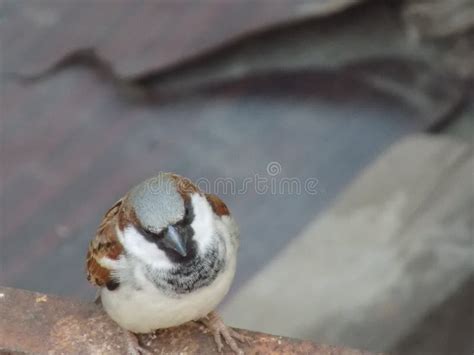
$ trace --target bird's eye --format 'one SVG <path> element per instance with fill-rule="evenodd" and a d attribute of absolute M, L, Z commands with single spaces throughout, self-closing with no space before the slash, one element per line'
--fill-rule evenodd
<path fill-rule="evenodd" d="M 145 228 L 140 228 L 141 230 L 141 234 L 150 239 L 158 239 L 163 237 L 164 235 L 164 231 L 161 231 L 158 233 L 153 232 Z"/>
<path fill-rule="evenodd" d="M 164 230 L 163 230 L 158 233 L 156 233 L 154 234 L 155 238 L 160 239 L 164 237 Z"/>

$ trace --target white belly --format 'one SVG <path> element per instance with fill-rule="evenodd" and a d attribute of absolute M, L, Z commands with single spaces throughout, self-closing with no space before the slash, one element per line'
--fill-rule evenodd
<path fill-rule="evenodd" d="M 103 288 L 101 292 L 101 299 L 105 310 L 112 319 L 125 329 L 137 333 L 147 333 L 158 329 L 176 326 L 192 320 L 196 320 L 205 316 L 216 308 L 228 291 L 235 273 L 235 259 L 227 263 L 225 270 L 216 278 L 212 284 L 187 294 L 180 295 L 175 298 L 165 295 L 149 281 L 141 283 L 141 291 L 128 284 L 122 284 L 114 291 Z"/>

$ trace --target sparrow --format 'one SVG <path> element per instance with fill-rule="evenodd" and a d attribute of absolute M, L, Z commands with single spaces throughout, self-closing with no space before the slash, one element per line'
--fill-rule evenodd
<path fill-rule="evenodd" d="M 100 301 L 105 311 L 126 333 L 129 354 L 150 353 L 139 344 L 138 334 L 152 332 L 159 329 L 177 326 L 190 321 L 201 321 L 211 330 L 219 352 L 223 349 L 222 338 L 237 354 L 243 354 L 235 340 L 248 341 L 246 337 L 227 327 L 214 310 L 227 293 L 234 277 L 239 239 L 238 227 L 224 202 L 216 195 L 204 193 L 188 179 L 172 173 L 161 173 L 138 184 L 112 206 L 105 215 L 98 229 L 94 239 L 90 242 L 86 259 L 87 280 L 98 288 Z"/>

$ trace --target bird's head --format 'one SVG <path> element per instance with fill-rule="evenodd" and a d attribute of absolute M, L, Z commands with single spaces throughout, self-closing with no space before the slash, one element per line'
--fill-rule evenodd
<path fill-rule="evenodd" d="M 180 263 L 185 263 L 195 258 L 199 254 L 204 255 L 218 236 L 218 232 L 215 224 L 216 212 L 216 207 L 210 196 L 203 193 L 191 182 L 187 179 L 177 175 L 168 173 L 160 173 L 160 174 L 141 183 L 131 189 L 125 198 L 123 212 L 120 218 L 121 241 L 126 252 L 157 268 L 169 268 Z"/>

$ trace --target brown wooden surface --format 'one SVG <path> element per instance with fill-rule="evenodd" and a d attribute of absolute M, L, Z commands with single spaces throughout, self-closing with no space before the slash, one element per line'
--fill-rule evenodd
<path fill-rule="evenodd" d="M 0 287 L 0 352 L 16 352 L 30 354 L 48 353 L 53 354 L 126 354 L 126 345 L 122 331 L 99 307 L 92 303 L 80 303 L 55 296 L 8 288 Z M 140 337 L 142 345 L 155 354 L 216 354 L 217 349 L 212 336 L 202 325 L 192 322 L 177 328 L 171 328 Z M 371 355 L 367 352 L 333 346 L 315 344 L 311 342 L 254 332 L 238 330 L 251 338 L 249 344 L 240 345 L 246 354 L 303 354 L 326 355 Z M 233 354 L 227 346 L 223 353 Z"/>

